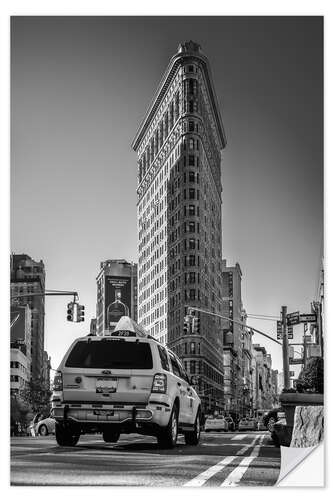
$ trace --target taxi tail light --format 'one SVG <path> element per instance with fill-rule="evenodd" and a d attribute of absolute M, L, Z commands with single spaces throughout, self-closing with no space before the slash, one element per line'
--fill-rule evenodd
<path fill-rule="evenodd" d="M 151 393 L 166 393 L 167 387 L 167 378 L 165 374 L 158 373 L 154 375 L 154 376 Z"/>
<path fill-rule="evenodd" d="M 53 391 L 62 391 L 63 389 L 63 380 L 62 373 L 61 371 L 57 371 L 54 378 L 53 385 Z"/>

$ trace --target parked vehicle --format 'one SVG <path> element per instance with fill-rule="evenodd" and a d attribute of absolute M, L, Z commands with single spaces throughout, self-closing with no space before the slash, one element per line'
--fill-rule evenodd
<path fill-rule="evenodd" d="M 232 417 L 230 416 L 226 416 L 225 419 L 228 425 L 228 430 L 231 431 L 235 431 L 236 429 L 236 425 Z"/>
<path fill-rule="evenodd" d="M 284 411 L 282 407 L 278 407 L 273 409 L 266 412 L 263 417 L 263 423 L 266 429 L 271 433 L 273 432 L 274 425 L 278 420 L 278 413 Z"/>
<path fill-rule="evenodd" d="M 46 436 L 49 434 L 54 434 L 55 432 L 55 419 L 50 416 L 46 418 L 39 421 L 36 427 L 36 433 L 37 435 Z"/>
<path fill-rule="evenodd" d="M 204 427 L 205 432 L 216 431 L 223 431 L 227 432 L 228 430 L 228 423 L 226 419 L 222 416 L 209 416 L 206 421 L 205 424 L 205 429 Z"/>
<path fill-rule="evenodd" d="M 255 418 L 245 417 L 241 419 L 240 420 L 238 424 L 238 429 L 239 431 L 244 430 L 257 430 L 257 421 Z"/>
<path fill-rule="evenodd" d="M 45 418 L 44 419 L 43 415 L 37 414 L 31 422 L 29 426 L 28 431 L 29 435 L 35 436 L 39 435 L 43 436 L 47 436 L 48 434 L 55 433 L 55 419 L 50 416 Z"/>
<path fill-rule="evenodd" d="M 105 442 L 117 442 L 121 433 L 137 433 L 156 436 L 160 447 L 171 448 L 176 445 L 178 433 L 184 434 L 186 444 L 196 445 L 200 442 L 201 402 L 177 356 L 149 335 L 129 317 L 123 316 L 118 322 L 114 331 L 106 336 L 88 336 L 76 339 L 65 354 L 54 379 L 53 392 L 51 399 L 53 415 L 56 421 L 55 432 L 58 446 L 75 446 L 83 432 L 95 431 L 102 433 Z"/>

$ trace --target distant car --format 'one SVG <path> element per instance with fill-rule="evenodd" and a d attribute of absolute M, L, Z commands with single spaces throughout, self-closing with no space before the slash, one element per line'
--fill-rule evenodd
<path fill-rule="evenodd" d="M 225 419 L 228 425 L 228 430 L 231 431 L 235 431 L 236 427 L 235 423 L 232 417 L 228 416 L 226 417 L 225 418 Z"/>
<path fill-rule="evenodd" d="M 41 418 L 40 420 L 34 421 L 35 420 L 34 418 L 29 427 L 29 433 L 34 436 L 40 435 L 42 436 L 46 436 L 50 434 L 54 434 L 55 432 L 55 419 L 50 416 L 45 418 Z"/>
<path fill-rule="evenodd" d="M 238 424 L 238 429 L 239 431 L 244 430 L 257 430 L 257 421 L 255 418 L 245 417 L 240 420 Z"/>
<path fill-rule="evenodd" d="M 209 416 L 206 420 L 204 428 L 205 432 L 216 431 L 228 431 L 228 423 L 226 419 L 222 416 Z"/>
<path fill-rule="evenodd" d="M 272 433 L 274 428 L 274 424 L 278 421 L 278 413 L 282 412 L 285 410 L 281 407 L 277 407 L 265 413 L 263 417 L 263 423 L 266 429 L 271 433 Z"/>

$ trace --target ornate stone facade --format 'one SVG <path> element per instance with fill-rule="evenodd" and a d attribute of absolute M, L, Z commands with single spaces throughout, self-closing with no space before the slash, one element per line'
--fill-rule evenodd
<path fill-rule="evenodd" d="M 223 344 L 221 322 L 202 313 L 198 332 L 184 336 L 183 323 L 188 306 L 195 306 L 215 312 L 222 312 L 222 290 L 221 209 L 222 196 L 221 173 L 221 151 L 227 145 L 208 62 L 198 45 L 191 41 L 179 46 L 178 53 L 172 58 L 143 121 L 133 142 L 133 147 L 138 155 L 138 216 L 139 248 L 138 277 L 138 319 L 154 336 L 174 350 L 182 358 L 188 374 L 199 375 L 199 390 L 206 407 L 223 408 L 224 401 L 223 384 Z"/>

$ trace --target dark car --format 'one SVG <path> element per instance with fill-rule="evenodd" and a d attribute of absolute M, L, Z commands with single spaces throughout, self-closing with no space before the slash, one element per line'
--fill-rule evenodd
<path fill-rule="evenodd" d="M 278 415 L 278 413 L 283 412 L 285 410 L 281 407 L 277 407 L 265 413 L 263 417 L 263 421 L 264 425 L 268 430 L 268 431 L 272 433 L 273 432 L 274 424 L 279 420 Z"/>
<path fill-rule="evenodd" d="M 235 431 L 236 427 L 235 423 L 232 417 L 230 416 L 226 416 L 225 419 L 227 421 L 228 425 L 228 430 L 231 431 Z"/>

